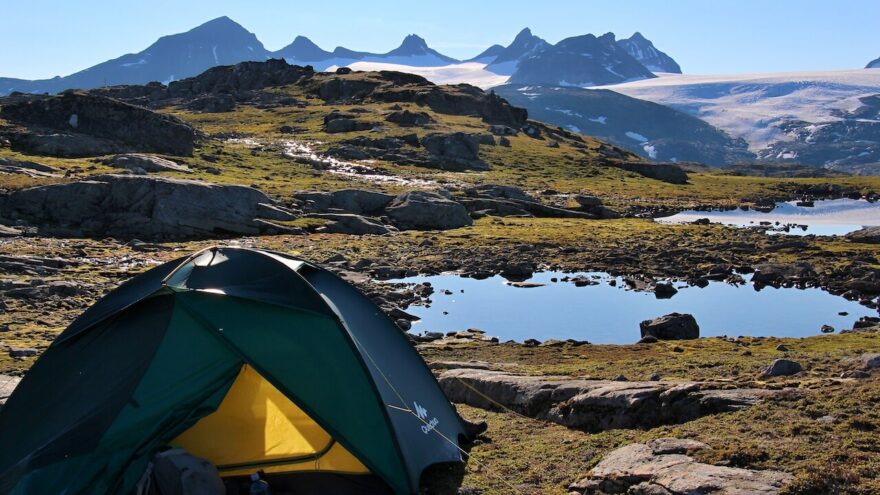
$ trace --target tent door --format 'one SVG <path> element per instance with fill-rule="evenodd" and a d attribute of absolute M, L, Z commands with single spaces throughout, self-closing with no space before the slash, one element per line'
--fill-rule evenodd
<path fill-rule="evenodd" d="M 215 412 L 203 418 L 171 442 L 175 446 L 180 446 L 195 455 L 209 460 L 217 467 L 223 477 L 246 475 L 261 470 L 267 473 L 324 472 L 355 474 L 368 474 L 369 470 L 302 410 L 250 366 L 245 364 L 223 401 Z"/>

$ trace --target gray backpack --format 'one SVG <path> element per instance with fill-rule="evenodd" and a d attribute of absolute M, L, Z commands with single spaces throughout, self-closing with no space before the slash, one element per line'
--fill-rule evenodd
<path fill-rule="evenodd" d="M 175 448 L 157 454 L 149 464 L 135 491 L 135 495 L 225 495 L 226 491 L 216 467 L 206 460 L 192 455 L 183 449 Z"/>

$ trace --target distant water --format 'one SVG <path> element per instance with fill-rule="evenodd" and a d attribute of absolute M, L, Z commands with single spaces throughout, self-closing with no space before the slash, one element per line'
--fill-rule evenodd
<path fill-rule="evenodd" d="M 751 284 L 737 286 L 714 281 L 704 288 L 675 284 L 680 291 L 670 299 L 657 299 L 653 293 L 625 290 L 623 281 L 602 273 L 570 274 L 551 272 L 536 273 L 528 282 L 547 284 L 536 288 L 511 287 L 500 276 L 479 280 L 451 275 L 416 277 L 389 281 L 399 283 L 431 283 L 435 290 L 430 308 L 412 305 L 406 310 L 422 319 L 413 325 L 412 332 L 463 330 L 469 328 L 479 328 L 502 340 L 549 339 L 576 339 L 605 344 L 633 343 L 640 339 L 639 325 L 641 321 L 674 312 L 694 314 L 702 335 L 801 337 L 820 334 L 820 326 L 827 324 L 838 330 L 848 328 L 861 316 L 877 316 L 876 311 L 818 289 L 766 288 L 757 292 Z M 577 287 L 571 282 L 551 282 L 551 278 L 579 275 L 594 277 L 598 285 Z M 609 280 L 616 280 L 617 286 L 610 286 Z"/>
<path fill-rule="evenodd" d="M 656 221 L 663 223 L 689 223 L 702 218 L 708 218 L 711 222 L 744 227 L 757 226 L 762 222 L 771 222 L 773 231 L 777 231 L 780 227 L 790 224 L 806 227 L 791 227 L 788 232 L 781 232 L 793 235 L 843 235 L 860 229 L 864 226 L 880 226 L 880 203 L 872 203 L 865 200 L 838 199 L 816 201 L 813 207 L 796 206 L 796 202 L 778 203 L 772 212 L 764 213 L 756 210 L 702 211 L 689 210 L 667 217 L 657 218 Z"/>

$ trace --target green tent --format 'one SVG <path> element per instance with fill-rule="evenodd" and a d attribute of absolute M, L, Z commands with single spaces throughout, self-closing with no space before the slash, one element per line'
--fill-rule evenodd
<path fill-rule="evenodd" d="M 279 476 L 373 477 L 388 493 L 417 493 L 422 470 L 435 463 L 462 461 L 459 443 L 465 434 L 463 423 L 422 360 L 399 329 L 364 295 L 328 271 L 280 253 L 238 248 L 214 248 L 158 266 L 124 284 L 90 308 L 67 328 L 37 361 L 0 412 L 0 494 L 130 494 L 154 454 L 167 446 L 180 446 L 214 463 L 223 477 L 241 477 L 257 471 Z"/>

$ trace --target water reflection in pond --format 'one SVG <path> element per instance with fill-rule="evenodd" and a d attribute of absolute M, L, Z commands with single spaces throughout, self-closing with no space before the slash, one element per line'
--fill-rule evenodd
<path fill-rule="evenodd" d="M 729 335 L 799 337 L 819 334 L 822 325 L 830 325 L 838 330 L 848 328 L 861 316 L 877 316 L 876 311 L 818 289 L 766 288 L 757 292 L 751 284 L 736 286 L 714 281 L 704 288 L 675 284 L 680 291 L 669 299 L 657 299 L 653 293 L 626 290 L 621 280 L 604 274 L 571 274 L 544 272 L 536 274 L 528 283 L 545 285 L 528 288 L 515 287 L 499 276 L 478 280 L 451 275 L 423 276 L 390 281 L 411 284 L 430 282 L 435 290 L 429 307 L 412 305 L 406 310 L 422 319 L 413 324 L 412 332 L 463 330 L 469 328 L 479 328 L 502 340 L 549 339 L 576 339 L 599 343 L 633 343 L 639 339 L 639 322 L 673 312 L 694 314 L 703 336 Z M 569 282 L 551 282 L 552 278 L 574 277 L 579 275 L 590 277 L 598 284 L 581 287 Z"/>
<path fill-rule="evenodd" d="M 757 226 L 764 222 L 768 222 L 772 229 L 778 229 L 787 225 L 796 225 L 784 233 L 795 235 L 813 234 L 818 235 L 842 235 L 858 230 L 864 226 L 880 226 L 880 203 L 873 203 L 866 200 L 838 199 L 815 201 L 813 206 L 798 206 L 797 201 L 778 203 L 771 212 L 763 212 L 752 209 L 744 211 L 739 209 L 726 211 L 699 211 L 689 210 L 667 217 L 659 218 L 655 220 L 664 223 L 690 223 L 699 219 L 707 218 L 710 222 L 736 226 L 749 227 Z"/>

